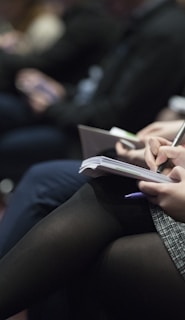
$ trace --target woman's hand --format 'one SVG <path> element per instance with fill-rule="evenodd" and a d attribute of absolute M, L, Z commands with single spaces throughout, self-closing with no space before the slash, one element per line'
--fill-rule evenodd
<path fill-rule="evenodd" d="M 31 108 L 37 113 L 42 113 L 50 106 L 56 102 L 63 99 L 66 93 L 64 87 L 59 83 L 38 70 L 32 69 L 24 69 L 18 73 L 16 81 L 16 85 L 18 89 L 24 93 L 28 97 L 30 104 Z"/>
<path fill-rule="evenodd" d="M 149 137 L 154 136 L 162 137 L 172 141 L 176 135 L 183 122 L 183 120 L 177 120 L 173 121 L 157 121 L 147 126 L 138 132 L 137 135 L 140 140 L 145 142 Z M 183 143 L 185 143 L 185 136 L 182 142 Z"/>
<path fill-rule="evenodd" d="M 121 142 L 117 142 L 115 146 L 117 155 L 119 160 L 125 161 L 142 167 L 146 167 L 146 164 L 144 158 L 144 153 L 145 149 L 144 148 L 140 149 L 131 149 L 131 150 L 124 147 L 123 146 Z"/>
<path fill-rule="evenodd" d="M 172 147 L 171 145 L 172 143 L 168 140 L 161 138 L 151 138 L 147 141 L 145 151 L 145 160 L 149 168 L 154 171 L 157 171 L 158 166 L 166 162 L 166 165 L 163 173 L 168 174 L 174 166 L 181 166 L 185 168 L 185 148 L 182 146 Z"/>
<path fill-rule="evenodd" d="M 161 207 L 164 211 L 176 221 L 185 222 L 185 169 L 179 166 L 173 168 L 169 176 L 169 177 L 178 182 L 170 183 L 156 183 L 152 182 L 140 181 L 138 184 L 139 189 L 144 193 L 145 193 L 150 202 Z"/>

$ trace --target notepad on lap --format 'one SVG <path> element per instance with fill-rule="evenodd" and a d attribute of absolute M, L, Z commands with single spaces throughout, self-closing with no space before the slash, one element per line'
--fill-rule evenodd
<path fill-rule="evenodd" d="M 83 173 L 87 175 L 92 177 L 96 177 L 108 174 L 114 174 L 128 177 L 140 180 L 150 181 L 162 183 L 163 182 L 174 182 L 173 180 L 166 176 L 144 168 L 131 164 L 103 156 L 95 156 L 97 157 L 92 157 L 82 161 L 81 167 L 80 168 L 79 173 Z"/>

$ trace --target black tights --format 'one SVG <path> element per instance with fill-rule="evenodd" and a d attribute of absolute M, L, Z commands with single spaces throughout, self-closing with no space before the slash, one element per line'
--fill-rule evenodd
<path fill-rule="evenodd" d="M 94 265 L 95 267 L 98 286 L 97 289 L 110 310 L 110 314 L 116 314 L 117 318 L 122 313 L 121 319 L 132 319 L 131 306 L 138 308 L 138 312 L 143 312 L 142 308 L 146 309 L 164 307 L 164 313 L 169 302 L 171 311 L 176 312 L 181 304 L 185 302 L 185 286 L 183 280 L 176 270 L 160 239 L 155 230 L 148 208 L 147 202 L 143 201 L 139 202 L 125 201 L 123 196 L 124 192 L 122 183 L 122 179 L 112 177 L 93 180 L 91 184 L 87 184 L 80 190 L 67 202 L 54 211 L 34 227 L 0 262 L 0 316 L 1 320 L 27 307 L 37 300 L 62 286 L 66 287 L 76 281 L 80 275 Z M 130 312 L 130 317 L 123 317 Z"/>

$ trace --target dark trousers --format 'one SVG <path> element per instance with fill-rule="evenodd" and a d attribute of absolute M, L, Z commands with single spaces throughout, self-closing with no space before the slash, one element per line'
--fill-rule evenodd
<path fill-rule="evenodd" d="M 63 203 L 89 179 L 86 176 L 78 173 L 81 161 L 64 161 L 51 161 L 35 165 L 28 171 L 18 185 L 11 198 L 3 219 L 0 225 L 0 256 L 2 257 L 19 239 L 39 221 L 57 207 Z"/>
<path fill-rule="evenodd" d="M 50 123 L 44 118 L 34 114 L 31 109 L 26 100 L 14 95 L 6 95 L 0 94 L 0 157 L 1 161 L 0 170 L 0 180 L 4 178 L 9 178 L 17 183 L 27 169 L 34 164 L 39 162 L 64 158 L 65 155 L 68 138 L 66 134 Z"/>

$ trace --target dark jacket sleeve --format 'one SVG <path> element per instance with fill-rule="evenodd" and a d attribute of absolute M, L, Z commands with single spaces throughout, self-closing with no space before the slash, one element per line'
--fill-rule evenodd
<path fill-rule="evenodd" d="M 136 131 L 143 127 L 154 119 L 160 109 L 165 106 L 169 97 L 174 93 L 180 91 L 184 78 L 183 56 L 185 51 L 181 44 L 173 42 L 171 38 L 157 36 L 146 39 L 139 38 L 129 51 L 129 55 L 123 57 L 117 67 L 117 72 L 112 73 L 111 68 L 106 72 L 97 92 L 91 102 L 87 105 L 77 105 L 72 101 L 52 106 L 47 110 L 46 115 L 62 128 L 76 125 L 80 123 L 87 124 L 99 127 L 109 128 L 113 125 L 119 126 L 131 131 Z"/>

